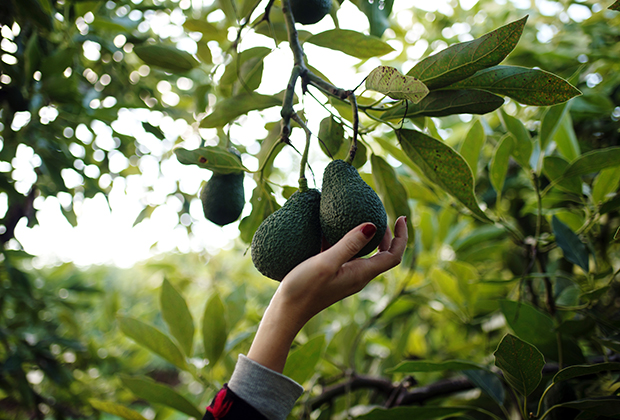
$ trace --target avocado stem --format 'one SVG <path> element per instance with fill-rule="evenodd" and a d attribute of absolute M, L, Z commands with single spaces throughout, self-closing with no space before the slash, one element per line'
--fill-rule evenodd
<path fill-rule="evenodd" d="M 306 133 L 306 142 L 303 154 L 301 159 L 300 166 L 299 191 L 303 192 L 308 190 L 308 185 L 307 180 L 305 176 L 305 168 L 307 164 L 308 159 L 310 142 L 311 138 L 311 132 L 301 118 L 295 113 L 290 117 L 299 124 Z"/>

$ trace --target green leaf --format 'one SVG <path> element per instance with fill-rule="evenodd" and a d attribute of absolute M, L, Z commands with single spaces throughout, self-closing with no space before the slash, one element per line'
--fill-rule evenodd
<path fill-rule="evenodd" d="M 439 186 L 459 201 L 481 220 L 487 222 L 491 221 L 477 204 L 473 188 L 473 176 L 469 167 L 462 157 L 450 147 L 442 142 L 415 130 L 400 129 L 396 131 L 398 139 L 404 152 L 424 173 L 430 180 Z"/>
<path fill-rule="evenodd" d="M 600 171 L 607 168 L 620 166 L 620 146 L 594 150 L 584 154 L 570 163 L 563 175 L 564 179 L 575 176 L 580 176 Z"/>
<path fill-rule="evenodd" d="M 214 40 L 219 42 L 223 42 L 227 41 L 226 32 L 219 29 L 214 25 L 210 23 L 205 20 L 193 19 L 186 19 L 183 25 L 184 29 L 189 32 L 200 32 L 203 36 L 201 41 L 206 43 L 207 41 Z"/>
<path fill-rule="evenodd" d="M 553 216 L 552 221 L 552 227 L 555 238 L 558 245 L 562 250 L 564 255 L 567 260 L 579 266 L 587 273 L 589 270 L 589 254 L 587 248 L 575 233 L 566 225 L 560 221 L 557 217 Z"/>
<path fill-rule="evenodd" d="M 397 218 L 403 215 L 407 217 L 408 241 L 411 244 L 414 240 L 414 229 L 411 220 L 412 219 L 406 190 L 397 177 L 393 167 L 382 158 L 373 154 L 371 157 L 372 173 L 375 186 L 383 202 L 390 220 L 389 225 L 394 227 Z"/>
<path fill-rule="evenodd" d="M 528 396 L 536 389 L 542 378 L 542 369 L 545 363 L 543 355 L 533 346 L 508 333 L 502 340 L 494 353 L 496 366 L 501 369 L 505 379 L 512 388 L 523 396 Z"/>
<path fill-rule="evenodd" d="M 233 330 L 237 323 L 243 319 L 245 313 L 246 297 L 246 287 L 245 282 L 239 286 L 235 287 L 235 289 L 229 294 L 225 300 L 226 308 L 227 308 L 226 312 L 228 316 L 228 321 L 227 323 L 229 330 Z"/>
<path fill-rule="evenodd" d="M 479 119 L 476 119 L 470 128 L 459 150 L 459 152 L 463 158 L 468 164 L 475 179 L 478 171 L 478 162 L 481 150 L 486 138 L 483 126 Z"/>
<path fill-rule="evenodd" d="M 222 127 L 236 118 L 253 110 L 261 110 L 282 104 L 282 100 L 276 96 L 264 95 L 254 92 L 250 93 L 242 93 L 227 99 L 217 102 L 212 113 L 201 121 L 200 127 L 205 128 L 211 128 Z"/>
<path fill-rule="evenodd" d="M 272 50 L 265 47 L 255 47 L 243 51 L 233 58 L 233 61 L 227 66 L 225 71 L 220 80 L 220 86 L 230 86 L 239 81 L 239 86 L 238 91 L 252 91 L 258 88 L 262 79 L 263 67 L 263 60 Z"/>
<path fill-rule="evenodd" d="M 209 361 L 209 365 L 212 366 L 218 361 L 222 354 L 225 347 L 228 334 L 228 330 L 226 318 L 226 309 L 219 295 L 220 294 L 214 293 L 206 304 L 202 324 L 202 328 L 205 356 Z"/>
<path fill-rule="evenodd" d="M 122 418 L 128 420 L 146 420 L 146 418 L 136 411 L 121 405 L 111 402 L 103 401 L 96 399 L 88 399 L 88 400 L 92 407 L 97 410 L 105 412 Z"/>
<path fill-rule="evenodd" d="M 194 326 L 193 319 L 186 302 L 184 298 L 168 280 L 164 278 L 160 294 L 160 303 L 162 312 L 162 316 L 172 334 L 180 345 L 186 356 L 191 358 L 192 354 L 194 331 Z"/>
<path fill-rule="evenodd" d="M 574 378 L 582 376 L 590 375 L 602 372 L 615 371 L 620 371 L 620 363 L 608 362 L 606 363 L 602 363 L 591 365 L 578 365 L 570 366 L 559 371 L 553 378 L 553 384 L 564 380 L 568 380 Z"/>
<path fill-rule="evenodd" d="M 184 73 L 198 66 L 199 62 L 188 52 L 179 50 L 173 46 L 165 45 L 138 45 L 134 47 L 134 51 L 142 61 L 149 65 L 159 67 L 164 70 L 176 73 Z"/>
<path fill-rule="evenodd" d="M 262 180 L 253 191 L 250 201 L 252 208 L 250 215 L 242 219 L 239 225 L 240 235 L 241 239 L 248 244 L 251 243 L 253 236 L 255 232 L 265 218 L 280 208 L 273 194 L 273 191 L 266 181 Z"/>
<path fill-rule="evenodd" d="M 515 141 L 511 134 L 507 134 L 500 140 L 494 152 L 490 165 L 489 174 L 489 178 L 493 187 L 497 193 L 497 200 L 499 203 L 508 169 L 509 160 L 515 146 Z"/>
<path fill-rule="evenodd" d="M 363 59 L 374 57 L 382 56 L 395 50 L 391 46 L 377 37 L 366 35 L 356 31 L 344 29 L 333 29 L 321 32 L 308 38 L 305 42 L 311 43 L 315 45 L 339 51 L 352 56 Z"/>
<path fill-rule="evenodd" d="M 584 411 L 590 411 L 598 418 L 601 416 L 608 416 L 615 419 L 620 419 L 620 398 L 618 397 L 608 396 L 610 397 L 605 397 L 585 399 L 558 404 L 554 406 L 549 410 L 562 407 L 576 409 Z"/>
<path fill-rule="evenodd" d="M 341 148 L 344 142 L 344 129 L 342 125 L 333 118 L 333 116 L 330 116 L 323 119 L 320 124 L 319 131 L 320 148 L 327 156 L 333 159 Z"/>
<path fill-rule="evenodd" d="M 620 0 L 616 0 L 613 4 L 609 6 L 609 9 L 612 10 L 620 11 Z"/>
<path fill-rule="evenodd" d="M 242 164 L 238 156 L 231 152 L 221 147 L 215 146 L 206 146 L 197 149 L 191 150 L 180 148 L 174 149 L 175 154 L 180 163 L 187 165 L 195 164 L 201 167 L 218 173 L 225 174 L 248 170 Z"/>
<path fill-rule="evenodd" d="M 447 86 L 472 75 L 481 70 L 498 64 L 513 50 L 521 36 L 527 16 L 517 21 L 513 22 L 472 41 L 455 44 L 434 55 L 428 57 L 417 64 L 409 71 L 408 75 L 416 77 L 421 80 L 432 90 Z"/>
<path fill-rule="evenodd" d="M 572 119 L 570 113 L 566 113 L 562 119 L 553 139 L 557 146 L 558 150 L 568 161 L 572 161 L 578 158 L 581 153 L 580 148 L 572 122 Z"/>
<path fill-rule="evenodd" d="M 185 358 L 182 352 L 176 344 L 165 334 L 156 328 L 137 319 L 129 317 L 119 317 L 118 320 L 120 328 L 123 334 L 135 341 L 138 344 L 148 349 L 154 353 L 160 356 L 181 369 L 186 370 L 187 366 Z"/>
<path fill-rule="evenodd" d="M 147 122 L 142 122 L 142 125 L 145 131 L 152 134 L 160 140 L 164 140 L 165 136 L 161 129 Z"/>
<path fill-rule="evenodd" d="M 500 109 L 500 116 L 507 130 L 513 137 L 516 141 L 513 151 L 513 157 L 522 167 L 526 169 L 530 167 L 529 160 L 532 154 L 533 146 L 531 136 L 521 121 L 516 118 L 509 115 L 502 109 Z"/>
<path fill-rule="evenodd" d="M 610 199 L 609 195 L 617 191 L 620 180 L 620 171 L 614 168 L 609 168 L 601 171 L 594 182 L 592 190 L 592 202 L 597 205 L 604 203 Z"/>
<path fill-rule="evenodd" d="M 314 374 L 316 365 L 318 363 L 322 356 L 325 345 L 325 336 L 321 335 L 313 338 L 292 352 L 288 357 L 282 374 L 301 384 L 305 382 Z"/>
<path fill-rule="evenodd" d="M 569 107 L 569 102 L 565 102 L 548 108 L 543 115 L 541 121 L 541 125 L 539 137 L 542 150 L 545 150 L 550 141 L 553 139 L 558 129 L 561 125 L 562 120 L 568 111 Z"/>
<path fill-rule="evenodd" d="M 494 373 L 484 370 L 466 370 L 462 373 L 479 388 L 493 399 L 498 405 L 503 406 L 504 404 L 505 394 L 504 387 L 500 379 Z"/>
<path fill-rule="evenodd" d="M 412 361 L 406 361 L 399 363 L 396 367 L 387 369 L 386 373 L 408 373 L 431 372 L 456 371 L 478 369 L 487 370 L 488 368 L 482 365 L 473 362 L 462 360 L 452 360 L 440 362 L 430 362 L 423 360 L 414 360 Z"/>
<path fill-rule="evenodd" d="M 150 378 L 142 377 L 130 377 L 126 375 L 121 375 L 120 378 L 123 385 L 139 398 L 146 400 L 154 404 L 161 404 L 167 406 L 197 419 L 202 417 L 203 413 L 192 403 L 173 389 L 163 384 L 157 383 Z"/>
<path fill-rule="evenodd" d="M 389 17 L 391 13 L 394 1 L 395 0 L 375 1 L 371 2 L 367 0 L 356 0 L 355 3 L 358 7 L 367 17 L 370 25 L 370 34 L 379 37 L 383 35 L 384 31 L 390 27 Z"/>
<path fill-rule="evenodd" d="M 366 420 L 394 420 L 413 419 L 420 420 L 441 419 L 462 414 L 472 409 L 471 408 L 463 407 L 451 407 L 429 406 L 420 407 L 416 406 L 412 406 L 410 407 L 397 407 L 389 409 L 380 408 L 376 408 L 368 413 L 358 417 L 355 419 Z"/>
<path fill-rule="evenodd" d="M 417 105 L 410 102 L 393 107 L 381 115 L 382 120 L 400 119 L 405 117 L 412 118 L 418 116 L 439 117 L 457 114 L 485 114 L 493 111 L 500 107 L 504 102 L 502 98 L 494 94 L 478 90 L 447 90 L 443 91 L 432 91 L 421 100 Z"/>
<path fill-rule="evenodd" d="M 562 175 L 565 171 L 569 164 L 566 160 L 558 156 L 546 156 L 543 161 L 543 174 L 551 181 L 559 180 L 556 185 L 556 187 L 564 191 L 580 195 L 582 194 L 582 183 L 579 177 L 564 178 Z"/>
<path fill-rule="evenodd" d="M 449 89 L 483 89 L 501 95 L 508 96 L 523 104 L 539 106 L 548 106 L 565 102 L 572 98 L 581 94 L 581 92 L 565 80 L 551 73 L 542 70 L 511 66 L 497 66 L 481 70 L 472 76 L 447 87 Z"/>
<path fill-rule="evenodd" d="M 202 63 L 209 64 L 213 63 L 212 62 L 212 54 L 210 49 L 206 43 L 202 42 L 198 41 L 200 42 L 197 42 L 197 50 L 196 54 Z"/>
<path fill-rule="evenodd" d="M 365 83 L 366 89 L 376 91 L 386 95 L 393 99 L 397 100 L 406 99 L 415 104 L 421 101 L 429 92 L 428 88 L 420 81 L 414 77 L 402 75 L 396 68 L 388 66 L 379 66 L 372 71 L 367 77 Z"/>

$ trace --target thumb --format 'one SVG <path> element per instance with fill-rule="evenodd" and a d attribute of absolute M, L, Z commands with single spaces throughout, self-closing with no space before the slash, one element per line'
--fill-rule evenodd
<path fill-rule="evenodd" d="M 350 260 L 373 238 L 376 233 L 377 229 L 375 225 L 371 223 L 363 223 L 350 231 L 332 247 L 325 251 L 329 256 L 329 260 L 339 267 L 346 262 Z"/>

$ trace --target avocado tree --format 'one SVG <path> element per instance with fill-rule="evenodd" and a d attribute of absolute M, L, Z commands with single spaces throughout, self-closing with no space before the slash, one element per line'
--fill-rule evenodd
<path fill-rule="evenodd" d="M 334 23 L 320 31 L 295 1 L 141 2 L 52 2 L 33 0 L 3 3 L 2 99 L 2 161 L 9 162 L 25 150 L 32 152 L 32 179 L 24 181 L 16 170 L 1 172 L 7 210 L 3 220 L 3 316 L 2 397 L 43 418 L 42 403 L 60 417 L 74 414 L 44 396 L 26 378 L 29 369 L 54 374 L 43 366 L 64 365 L 45 350 L 64 342 L 28 341 L 22 315 L 37 319 L 33 305 L 46 299 L 30 292 L 31 275 L 13 236 L 20 219 L 35 223 L 37 197 L 65 196 L 63 210 L 70 221 L 83 198 L 110 191 L 111 181 L 140 171 L 147 160 L 195 165 L 213 174 L 201 197 L 207 219 L 224 226 L 240 216 L 239 239 L 247 246 L 262 223 L 298 190 L 306 192 L 328 160 L 343 159 L 380 196 L 391 225 L 399 215 L 407 215 L 410 242 L 404 265 L 374 281 L 363 293 L 326 311 L 303 328 L 284 372 L 308 389 L 291 416 L 298 418 L 617 418 L 620 405 L 613 382 L 620 367 L 617 318 L 619 139 L 618 5 L 554 3 L 523 8 L 489 1 L 448 6 L 451 11 L 408 9 L 392 1 L 333 2 L 317 19 Z M 152 381 L 138 368 L 119 378 L 123 389 L 108 395 L 96 391 L 80 402 L 89 408 L 129 419 L 144 417 L 136 411 L 147 401 L 158 413 L 200 417 L 200 409 L 231 374 L 237 353 L 246 352 L 261 309 L 267 303 L 266 278 L 228 268 L 231 284 L 223 285 L 212 272 L 197 345 L 191 286 L 166 280 L 160 284 L 160 313 L 150 321 L 126 310 L 117 320 L 120 331 L 166 364 L 182 381 Z M 355 81 L 346 87 L 331 82 L 327 64 L 310 51 L 321 48 L 358 59 Z M 291 51 L 280 85 L 263 86 L 270 58 L 284 50 Z M 126 132 L 118 122 L 127 111 L 146 108 L 138 132 Z M 343 11 L 367 17 L 367 31 L 342 29 Z M 238 211 L 243 177 L 254 182 L 245 212 Z M 199 195 L 177 187 L 182 215 Z M 264 138 L 247 140 L 245 127 L 260 121 Z M 164 32 L 155 19 L 182 25 L 185 32 Z M 173 120 L 184 121 L 185 132 L 173 134 Z M 208 213 L 232 196 L 238 203 Z M 196 397 L 189 385 L 198 384 L 207 391 Z M 72 378 L 58 379 L 56 386 L 70 388 Z M 139 219 L 147 217 L 156 204 L 147 204 Z"/>

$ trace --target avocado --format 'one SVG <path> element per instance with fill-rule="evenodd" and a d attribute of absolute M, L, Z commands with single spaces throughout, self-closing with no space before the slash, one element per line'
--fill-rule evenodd
<path fill-rule="evenodd" d="M 313 24 L 318 22 L 331 10 L 332 0 L 290 0 L 291 9 L 295 22 L 303 24 Z"/>
<path fill-rule="evenodd" d="M 240 172 L 225 174 L 214 172 L 212 176 L 202 189 L 200 196 L 203 206 L 203 210 L 206 218 L 217 225 L 223 226 L 233 222 L 239 218 L 243 209 L 245 202 L 245 197 L 243 185 L 244 172 Z"/>
<path fill-rule="evenodd" d="M 329 245 L 333 245 L 352 229 L 365 222 L 372 222 L 377 228 L 377 232 L 372 239 L 354 258 L 360 257 L 368 254 L 377 248 L 383 237 L 387 228 L 387 217 L 385 209 L 380 199 L 373 189 L 363 180 L 355 168 L 350 164 L 342 160 L 334 160 L 326 167 L 323 177 L 322 192 L 320 206 L 320 221 L 322 232 Z"/>
<path fill-rule="evenodd" d="M 297 265 L 321 251 L 322 239 L 319 218 L 319 210 L 321 198 L 321 193 L 315 189 L 295 192 L 283 206 L 265 219 L 258 228 L 253 237 L 251 245 L 251 254 L 254 265 L 262 274 L 272 279 L 280 281 Z"/>

